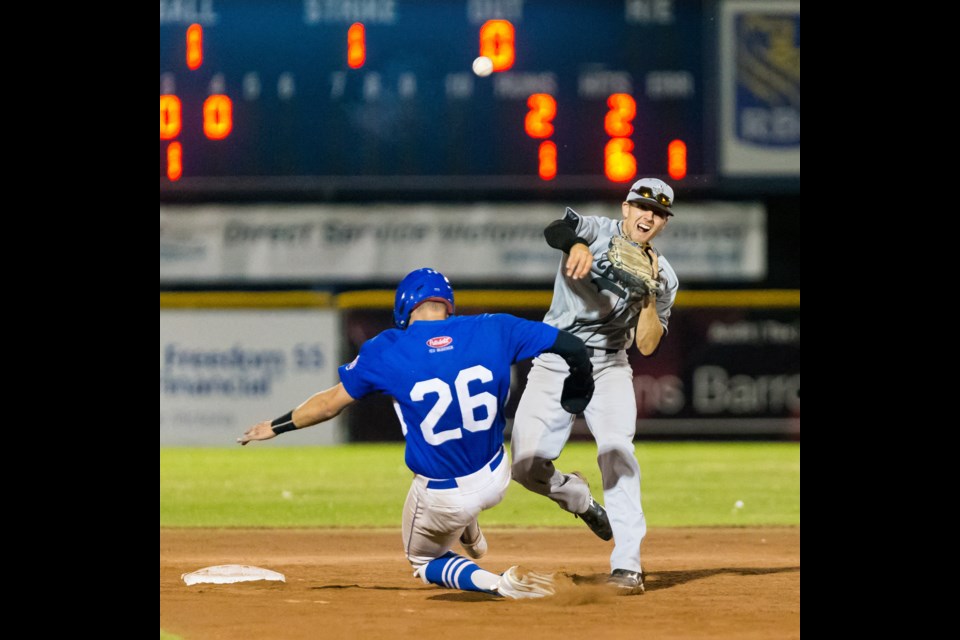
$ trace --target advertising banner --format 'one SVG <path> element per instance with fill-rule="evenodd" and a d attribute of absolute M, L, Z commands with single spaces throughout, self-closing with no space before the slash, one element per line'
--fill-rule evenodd
<path fill-rule="evenodd" d="M 634 370 L 634 386 L 638 411 L 637 438 L 683 437 L 734 438 L 747 437 L 800 438 L 800 308 L 711 308 L 677 307 L 672 314 L 669 331 L 655 355 L 646 359 L 634 348 L 627 353 Z M 388 398 L 381 398 L 351 407 L 349 420 L 350 440 L 378 440 L 401 439 L 400 428 Z M 392 325 L 389 310 L 353 310 L 345 315 L 349 338 L 347 358 L 356 354 L 363 342 Z M 529 360 L 516 365 L 506 415 L 512 421 L 531 365 Z M 542 319 L 544 311 L 510 311 L 528 319 Z M 574 430 L 574 435 L 589 435 L 581 419 Z M 457 313 L 493 312 L 497 309 L 463 309 Z"/>
<path fill-rule="evenodd" d="M 787 0 L 729 0 L 720 4 L 720 27 L 719 42 L 721 111 L 719 173 L 727 177 L 800 177 L 800 2 Z"/>
<path fill-rule="evenodd" d="M 294 408 L 313 394 L 337 383 L 339 333 L 338 315 L 332 310 L 160 310 L 160 445 L 234 446 L 236 438 L 256 422 L 275 418 Z M 342 442 L 338 418 L 303 431 L 291 432 L 262 444 L 275 445 L 335 444 Z"/>
<path fill-rule="evenodd" d="M 224 282 L 340 284 L 396 281 L 405 273 L 429 264 L 458 283 L 485 282 L 551 284 L 562 254 L 546 245 L 542 231 L 553 220 L 563 217 L 566 207 L 540 204 L 478 205 L 331 205 L 165 206 L 160 208 L 160 286 Z M 767 274 L 766 238 L 766 212 L 762 204 L 717 202 L 677 205 L 677 212 L 656 242 L 684 282 L 703 280 L 758 281 Z M 582 215 L 621 216 L 619 202 L 572 205 Z"/>

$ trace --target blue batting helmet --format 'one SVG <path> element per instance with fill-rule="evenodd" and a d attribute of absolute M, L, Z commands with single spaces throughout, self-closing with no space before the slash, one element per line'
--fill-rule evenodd
<path fill-rule="evenodd" d="M 411 313 L 422 303 L 428 301 L 435 301 L 445 303 L 450 314 L 454 314 L 454 295 L 451 285 L 444 275 L 430 268 L 422 268 L 409 273 L 399 284 L 396 293 L 394 311 L 394 321 L 396 326 L 401 329 L 407 329 Z"/>

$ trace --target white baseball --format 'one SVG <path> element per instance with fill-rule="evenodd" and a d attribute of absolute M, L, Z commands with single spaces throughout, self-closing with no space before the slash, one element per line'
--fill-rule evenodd
<path fill-rule="evenodd" d="M 734 505 L 736 509 L 740 509 L 744 507 L 744 502 L 741 500 L 737 500 Z"/>
<path fill-rule="evenodd" d="M 472 62 L 472 69 L 475 74 L 480 77 L 485 77 L 490 75 L 493 71 L 493 62 L 489 57 L 483 56 L 479 56 Z"/>

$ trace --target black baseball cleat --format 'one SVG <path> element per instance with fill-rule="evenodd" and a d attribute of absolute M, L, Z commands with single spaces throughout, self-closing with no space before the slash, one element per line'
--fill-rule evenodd
<path fill-rule="evenodd" d="M 605 508 L 594 500 L 591 494 L 589 500 L 588 509 L 582 513 L 574 515 L 584 521 L 593 533 L 605 541 L 611 540 L 613 536 L 611 526 Z M 584 476 L 578 472 L 572 472 L 571 475 L 575 476 L 584 482 L 589 490 L 589 484 Z"/>
<path fill-rule="evenodd" d="M 623 595 L 643 594 L 645 591 L 643 573 L 624 569 L 614 569 L 611 573 L 607 583 L 619 589 Z"/>
<path fill-rule="evenodd" d="M 603 506 L 597 503 L 591 495 L 588 508 L 584 513 L 574 515 L 584 521 L 593 533 L 603 540 L 607 541 L 611 540 L 613 536 L 611 526 L 606 511 Z"/>

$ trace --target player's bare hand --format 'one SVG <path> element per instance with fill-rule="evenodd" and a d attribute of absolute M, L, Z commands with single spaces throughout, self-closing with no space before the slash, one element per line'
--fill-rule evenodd
<path fill-rule="evenodd" d="M 593 263 L 593 255 L 587 246 L 581 243 L 576 243 L 570 250 L 566 265 L 566 276 L 577 279 L 581 279 L 590 273 L 590 270 Z"/>
<path fill-rule="evenodd" d="M 242 436 L 237 438 L 238 444 L 245 445 L 252 441 L 268 440 L 276 437 L 271 425 L 271 421 L 264 421 L 255 425 L 246 431 Z"/>

